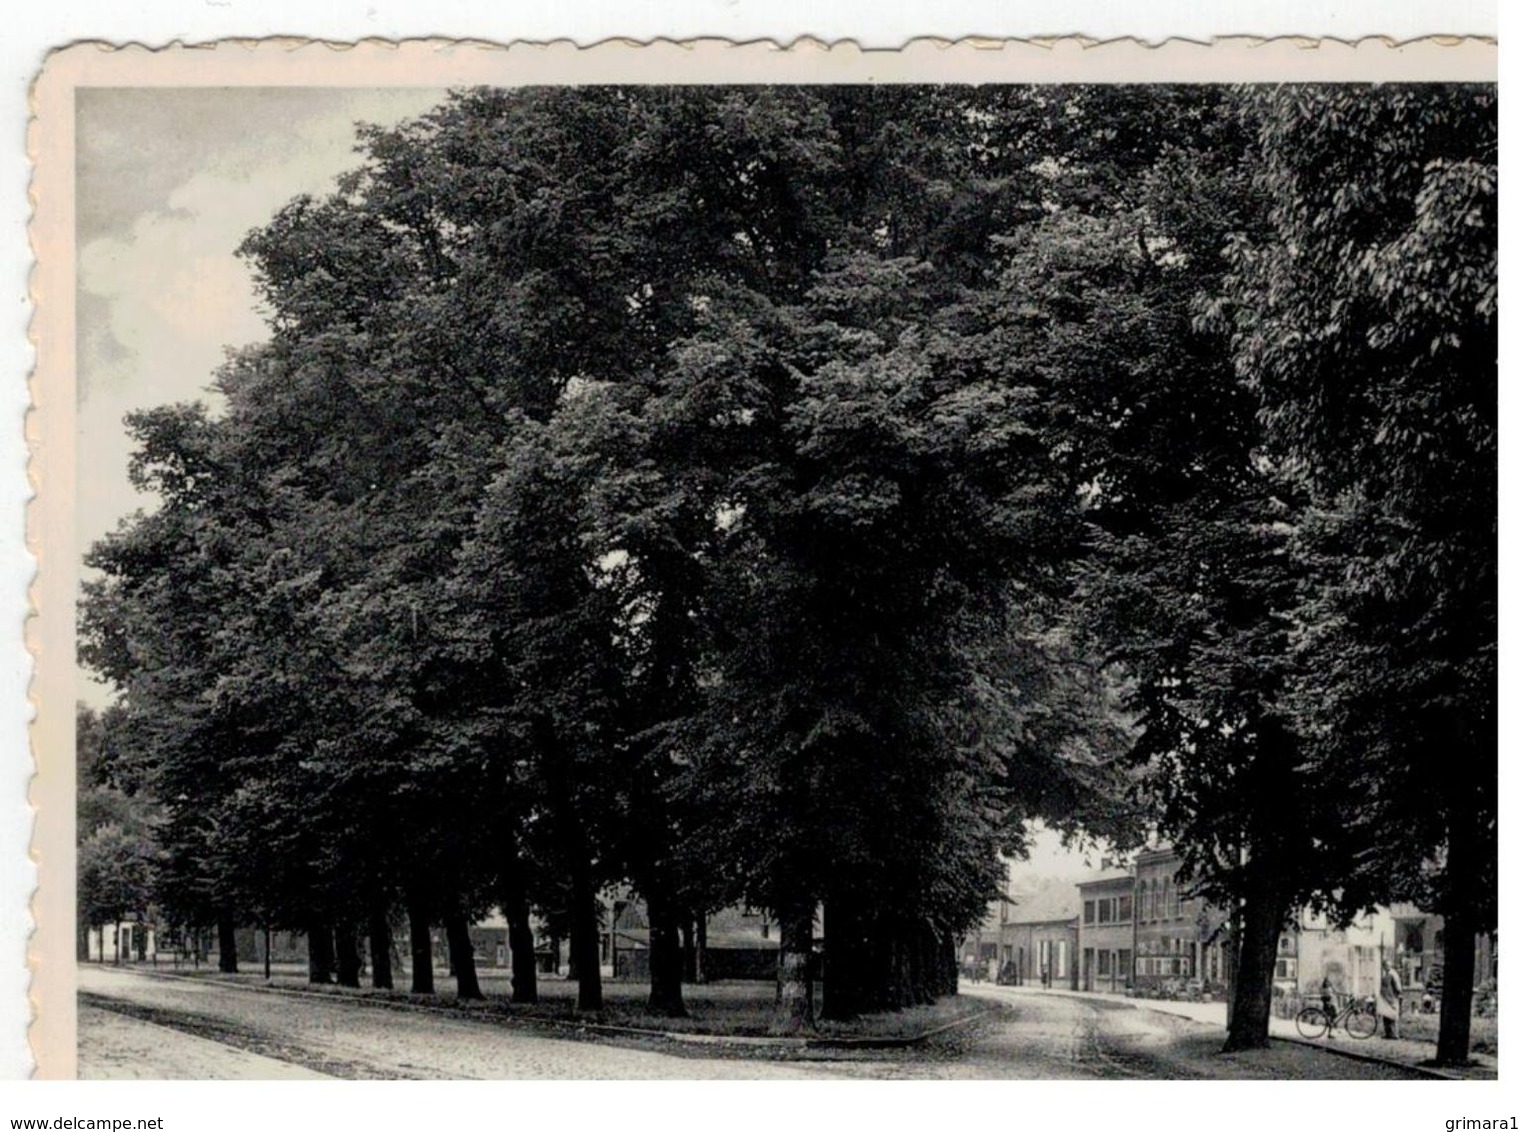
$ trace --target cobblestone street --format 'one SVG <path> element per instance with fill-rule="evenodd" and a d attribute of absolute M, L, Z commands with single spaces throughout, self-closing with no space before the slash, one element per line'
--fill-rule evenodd
<path fill-rule="evenodd" d="M 812 1078 L 1133 1079 L 1403 1079 L 1413 1075 L 1401 1068 L 1363 1063 L 1291 1043 L 1254 1054 L 1220 1055 L 1218 1028 L 1202 1021 L 1081 996 L 987 987 L 974 996 L 996 1001 L 1000 1008 L 988 1016 L 911 1048 L 886 1050 L 762 1050 L 756 1047 L 681 1046 L 659 1038 L 612 1041 L 563 1032 L 246 989 L 208 981 L 162 978 L 85 965 L 80 968 L 80 1076 L 87 1078 L 144 1077 L 269 1078 L 303 1076 L 355 1078 L 792 1079 Z"/>

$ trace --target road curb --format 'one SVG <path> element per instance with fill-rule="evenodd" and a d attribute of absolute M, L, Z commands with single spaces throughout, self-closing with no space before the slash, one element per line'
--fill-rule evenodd
<path fill-rule="evenodd" d="M 1383 1057 L 1304 1038 L 1270 1034 L 1270 1040 L 1317 1049 L 1327 1053 L 1355 1061 L 1401 1069 L 1430 1079 L 1447 1080 L 1466 1080 L 1471 1079 L 1461 1074 L 1404 1061 Z"/>
<path fill-rule="evenodd" d="M 961 1017 L 913 1035 L 877 1037 L 770 1036 L 721 1035 L 644 1028 L 586 1021 L 529 1016 L 490 1015 L 483 1010 L 453 1006 L 446 1002 L 432 1003 L 401 1001 L 363 995 L 353 996 L 265 984 L 253 984 L 173 971 L 125 971 L 138 977 L 214 985 L 257 994 L 270 994 L 328 1002 L 520 1026 L 549 1028 L 596 1036 L 660 1039 L 683 1045 L 756 1050 L 791 1050 L 808 1051 L 897 1049 L 913 1047 L 1003 1009 L 1000 1003 L 987 1004 Z"/>

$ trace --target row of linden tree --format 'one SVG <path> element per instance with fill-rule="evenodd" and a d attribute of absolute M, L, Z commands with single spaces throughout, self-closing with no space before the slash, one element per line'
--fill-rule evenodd
<path fill-rule="evenodd" d="M 515 998 L 536 997 L 531 916 L 568 942 L 581 1010 L 601 1009 L 599 893 L 617 885 L 641 896 L 650 922 L 651 1010 L 682 1014 L 686 955 L 707 912 L 738 902 L 770 911 L 781 926 L 777 1028 L 919 1003 L 955 990 L 955 941 L 979 921 L 1031 819 L 1127 847 L 1152 831 L 1173 839 L 1200 889 L 1235 916 L 1238 945 L 1230 1048 L 1265 1044 L 1278 933 L 1302 904 L 1342 917 L 1399 898 L 1443 911 L 1448 931 L 1439 1056 L 1467 1058 L 1474 933 L 1495 927 L 1496 103 L 1491 88 L 820 87 L 473 90 L 398 128 L 361 130 L 359 166 L 326 199 L 298 198 L 243 243 L 269 313 L 269 340 L 233 356 L 216 378 L 219 406 L 174 405 L 132 415 L 134 483 L 157 501 L 93 547 L 82 615 L 83 659 L 120 693 L 82 728 L 92 797 L 87 915 L 152 901 L 188 925 L 270 924 L 308 933 L 313 978 L 355 983 L 368 939 L 373 980 L 390 986 L 392 923 L 409 921 L 415 991 L 431 991 L 430 928 L 445 928 L 460 995 L 478 994 L 467 926 L 493 906 L 509 917 Z"/>

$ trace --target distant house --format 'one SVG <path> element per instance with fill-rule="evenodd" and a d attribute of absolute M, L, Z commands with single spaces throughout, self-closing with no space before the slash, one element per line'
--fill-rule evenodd
<path fill-rule="evenodd" d="M 1080 989 L 1092 991 L 1128 991 L 1139 994 L 1192 992 L 1222 997 L 1230 971 L 1230 936 L 1227 913 L 1195 893 L 1192 878 L 1182 876 L 1183 860 L 1171 847 L 1161 846 L 1139 852 L 1131 870 L 1102 875 L 1079 883 L 1075 889 L 1081 909 L 1077 929 Z M 1381 960 L 1392 960 L 1402 983 L 1404 1001 L 1414 1010 L 1429 991 L 1435 998 L 1443 971 L 1443 919 L 1406 904 L 1373 909 L 1341 928 L 1309 908 L 1299 911 L 1278 938 L 1273 987 L 1278 994 L 1313 997 L 1327 979 L 1340 994 L 1368 997 L 1378 993 Z M 1474 973 L 1476 987 L 1493 986 L 1498 967 L 1495 933 L 1475 938 Z M 1021 942 L 1039 937 L 1004 925 L 1004 952 L 1019 953 Z M 1024 975 L 1033 977 L 1032 941 L 1025 950 Z M 1035 920 L 1033 910 L 1009 915 L 1009 920 Z"/>
<path fill-rule="evenodd" d="M 707 981 L 734 980 L 775 980 L 777 973 L 779 949 L 779 926 L 768 913 L 734 905 L 717 911 L 706 918 L 705 949 L 698 962 Z M 602 965 L 618 979 L 648 979 L 650 972 L 649 925 L 644 902 L 636 898 L 614 897 L 606 906 L 607 921 L 601 936 Z"/>
<path fill-rule="evenodd" d="M 1389 910 L 1382 907 L 1359 917 L 1350 925 L 1338 928 L 1325 916 L 1303 909 L 1296 918 L 1293 929 L 1282 934 L 1274 985 L 1304 996 L 1318 995 L 1323 980 L 1329 980 L 1338 994 L 1371 997 L 1378 996 L 1381 958 L 1389 958 L 1396 935 L 1395 922 Z M 1293 937 L 1294 977 L 1293 986 L 1288 981 L 1288 941 Z"/>
<path fill-rule="evenodd" d="M 1079 901 L 1075 884 L 1051 883 L 1016 899 L 1000 929 L 1000 964 L 1014 963 L 1020 983 L 1041 983 L 1047 975 L 1052 987 L 1074 989 L 1078 988 L 1078 939 Z"/>
<path fill-rule="evenodd" d="M 967 977 L 991 980 L 996 978 L 1000 964 L 1001 930 L 1011 909 L 1007 897 L 989 902 L 986 915 L 981 924 L 961 941 L 959 952 L 961 965 Z"/>
<path fill-rule="evenodd" d="M 1229 971 L 1225 913 L 1194 893 L 1191 878 L 1181 878 L 1182 860 L 1171 848 L 1155 848 L 1141 852 L 1135 860 L 1135 928 L 1133 985 L 1137 992 L 1151 993 L 1194 980 L 1211 992 L 1222 990 Z"/>
<path fill-rule="evenodd" d="M 1082 909 L 1078 935 L 1080 955 L 1080 985 L 1082 990 L 1121 993 L 1130 988 L 1134 949 L 1134 904 L 1135 878 L 1131 872 L 1118 872 L 1081 883 L 1077 886 Z"/>
<path fill-rule="evenodd" d="M 84 946 L 78 958 L 93 962 L 127 963 L 140 962 L 156 963 L 159 949 L 156 926 L 150 923 L 124 922 L 92 926 L 85 931 L 83 939 Z"/>
<path fill-rule="evenodd" d="M 1393 943 L 1394 963 L 1402 984 L 1404 1000 L 1415 1007 L 1429 992 L 1435 998 L 1441 985 L 1444 954 L 1443 917 L 1422 911 L 1411 904 L 1397 904 L 1390 909 L 1394 930 Z M 1476 935 L 1474 953 L 1474 986 L 1478 989 L 1489 983 L 1493 985 L 1497 977 L 1497 934 L 1493 933 Z"/>

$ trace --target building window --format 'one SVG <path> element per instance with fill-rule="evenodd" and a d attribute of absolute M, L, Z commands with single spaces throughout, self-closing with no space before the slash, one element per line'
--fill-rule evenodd
<path fill-rule="evenodd" d="M 1093 924 L 1095 921 L 1095 903 L 1092 901 L 1085 901 L 1083 906 L 1084 920 L 1084 924 Z"/>
<path fill-rule="evenodd" d="M 1118 909 L 1117 916 L 1120 921 L 1128 921 L 1132 918 L 1133 912 L 1132 907 L 1133 901 L 1130 895 L 1125 895 L 1118 898 Z"/>
<path fill-rule="evenodd" d="M 1100 951 L 1098 954 L 1098 973 L 1103 976 L 1109 976 L 1112 974 L 1111 961 L 1111 953 L 1108 951 Z"/>

